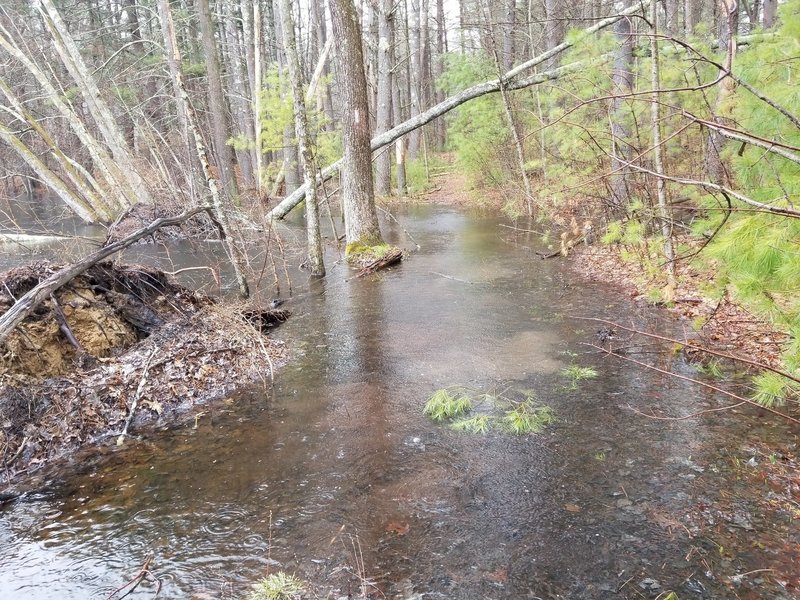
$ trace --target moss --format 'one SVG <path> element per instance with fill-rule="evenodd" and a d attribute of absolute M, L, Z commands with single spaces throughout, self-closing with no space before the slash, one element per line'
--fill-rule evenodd
<path fill-rule="evenodd" d="M 381 258 L 393 250 L 394 247 L 381 241 L 374 244 L 370 244 L 359 240 L 347 244 L 345 253 L 348 263 L 355 266 L 365 265 Z"/>

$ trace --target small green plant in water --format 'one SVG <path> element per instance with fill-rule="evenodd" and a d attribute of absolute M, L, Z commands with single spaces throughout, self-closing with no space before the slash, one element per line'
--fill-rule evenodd
<path fill-rule="evenodd" d="M 529 400 L 521 403 L 511 410 L 508 410 L 503 418 L 503 423 L 506 429 L 511 433 L 515 435 L 521 435 L 540 432 L 546 427 L 555 421 L 555 417 L 551 408 L 546 406 L 538 406 Z"/>
<path fill-rule="evenodd" d="M 294 576 L 281 571 L 276 573 L 271 574 L 263 578 L 253 586 L 253 590 L 247 595 L 245 600 L 292 600 L 297 597 L 303 590 L 304 585 L 302 581 Z"/>
<path fill-rule="evenodd" d="M 561 370 L 561 374 L 571 380 L 570 389 L 575 390 L 579 381 L 596 378 L 598 376 L 598 372 L 594 369 L 590 367 L 582 367 L 578 365 L 571 365 Z"/>
<path fill-rule="evenodd" d="M 556 420 L 551 408 L 540 404 L 536 399 L 534 391 L 522 389 L 513 390 L 509 388 L 500 393 L 487 393 L 455 386 L 436 391 L 425 404 L 423 413 L 432 420 L 438 422 L 448 421 L 451 429 L 461 432 L 475 434 L 487 434 L 492 429 L 517 435 L 539 432 Z M 480 414 L 468 415 L 475 408 L 481 408 Z"/>
<path fill-rule="evenodd" d="M 487 434 L 491 426 L 494 417 L 487 415 L 478 415 L 473 417 L 461 419 L 453 422 L 450 426 L 453 430 L 463 432 L 477 434 Z"/>
<path fill-rule="evenodd" d="M 472 403 L 470 399 L 467 395 L 459 393 L 452 394 L 446 389 L 440 389 L 435 392 L 427 402 L 422 412 L 432 420 L 438 422 L 451 419 L 460 416 L 472 409 Z"/>

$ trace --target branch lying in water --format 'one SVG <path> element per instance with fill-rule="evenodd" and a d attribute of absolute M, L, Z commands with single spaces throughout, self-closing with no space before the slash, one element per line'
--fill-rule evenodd
<path fill-rule="evenodd" d="M 738 404 L 712 410 L 724 410 L 733 408 L 742 404 L 748 404 L 776 415 L 796 424 L 800 424 L 800 420 L 779 411 L 762 405 L 752 400 L 743 397 L 713 385 L 682 375 L 663 369 L 645 363 L 617 353 L 609 349 L 600 346 L 596 344 L 586 343 L 585 345 L 596 349 L 604 353 L 638 365 L 648 369 L 699 385 L 732 398 L 738 402 Z M 654 415 L 648 415 L 639 411 L 635 411 L 650 418 L 656 418 L 664 420 L 683 420 L 709 412 L 713 411 L 707 410 L 681 417 L 658 417 Z"/>
<path fill-rule="evenodd" d="M 800 378 L 796 377 L 789 373 L 762 363 L 745 358 L 718 351 L 684 341 L 679 340 L 623 326 L 615 322 L 598 318 L 571 316 L 571 318 L 578 320 L 591 321 L 605 324 L 617 329 L 619 329 L 644 336 L 679 345 L 712 355 L 749 365 L 760 369 L 767 370 L 793 381 L 800 383 Z"/>

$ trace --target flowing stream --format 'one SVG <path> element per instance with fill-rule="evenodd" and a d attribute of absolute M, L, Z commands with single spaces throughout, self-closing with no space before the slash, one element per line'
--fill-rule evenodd
<path fill-rule="evenodd" d="M 725 404 L 724 397 L 594 351 L 596 325 L 571 318 L 576 315 L 609 318 L 655 331 L 682 334 L 658 311 L 631 302 L 616 289 L 572 279 L 563 260 L 539 260 L 532 250 L 535 240 L 501 226 L 497 218 L 444 207 L 417 206 L 404 209 L 401 221 L 422 247 L 396 268 L 357 280 L 339 263 L 324 281 L 307 282 L 299 276 L 289 306 L 294 316 L 274 334 L 292 348 L 293 359 L 276 374 L 274 387 L 256 386 L 217 408 L 197 406 L 197 426 L 165 432 L 111 453 L 101 467 L 68 476 L 71 492 L 64 497 L 12 504 L 0 513 L 0 599 L 105 598 L 135 576 L 149 554 L 151 571 L 163 584 L 158 598 L 241 598 L 258 578 L 279 569 L 334 588 L 331 599 L 356 595 L 363 583 L 372 597 L 414 599 L 653 598 L 672 589 L 681 598 L 793 598 L 798 568 L 787 549 L 798 544 L 798 528 L 788 513 L 765 513 L 762 502 L 770 488 L 753 476 L 766 458 L 756 455 L 757 444 L 794 435 L 770 416 L 713 412 L 683 421 L 654 420 L 639 413 L 684 414 Z M 542 433 L 519 437 L 497 432 L 481 435 L 455 432 L 422 416 L 423 405 L 433 391 L 453 384 L 495 394 L 532 392 L 558 419 Z M 636 358 L 692 376 L 695 370 L 677 355 L 654 353 L 655 347 L 638 346 Z M 594 368 L 599 376 L 572 384 L 562 371 L 571 365 Z M 128 598 L 152 598 L 156 587 L 146 580 Z M 410 245 L 397 226 L 386 224 L 392 242 Z"/>

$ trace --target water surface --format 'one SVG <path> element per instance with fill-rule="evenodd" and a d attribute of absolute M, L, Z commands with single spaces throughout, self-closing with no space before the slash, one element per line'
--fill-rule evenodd
<path fill-rule="evenodd" d="M 651 420 L 634 411 L 683 414 L 723 403 L 705 391 L 592 351 L 595 327 L 570 318 L 574 315 L 610 318 L 662 331 L 672 328 L 652 310 L 631 303 L 613 288 L 573 280 L 561 260 L 541 261 L 529 249 L 535 242 L 500 228 L 494 217 L 426 206 L 405 209 L 403 223 L 422 247 L 396 268 L 359 280 L 329 256 L 329 277 L 320 282 L 296 277 L 291 320 L 275 333 L 294 349 L 294 360 L 277 375 L 275 388 L 246 390 L 235 404 L 198 408 L 198 427 L 177 430 L 114 452 L 106 465 L 69 480 L 75 492 L 61 499 L 13 505 L 0 514 L 0 598 L 103 598 L 134 577 L 149 554 L 152 571 L 163 583 L 159 598 L 238 598 L 264 573 L 281 569 L 336 588 L 333 598 L 360 591 L 356 574 L 368 579 L 375 598 L 642 598 L 673 590 L 682 598 L 792 598 L 785 575 L 797 571 L 776 548 L 798 544 L 798 531 L 792 519 L 767 520 L 759 509 L 759 497 L 767 492 L 743 476 L 748 444 L 792 435 L 764 416 L 711 414 L 685 421 Z M 457 433 L 424 419 L 421 407 L 436 389 L 455 384 L 489 392 L 530 390 L 556 413 L 558 422 L 541 434 L 519 437 L 496 433 L 480 436 Z M 594 367 L 600 375 L 571 389 L 561 370 L 572 364 Z M 692 374 L 679 357 L 648 354 L 636 357 Z M 389 239 L 411 247 L 399 228 L 385 224 Z M 151 598 L 154 584 L 145 581 L 129 598 Z"/>

